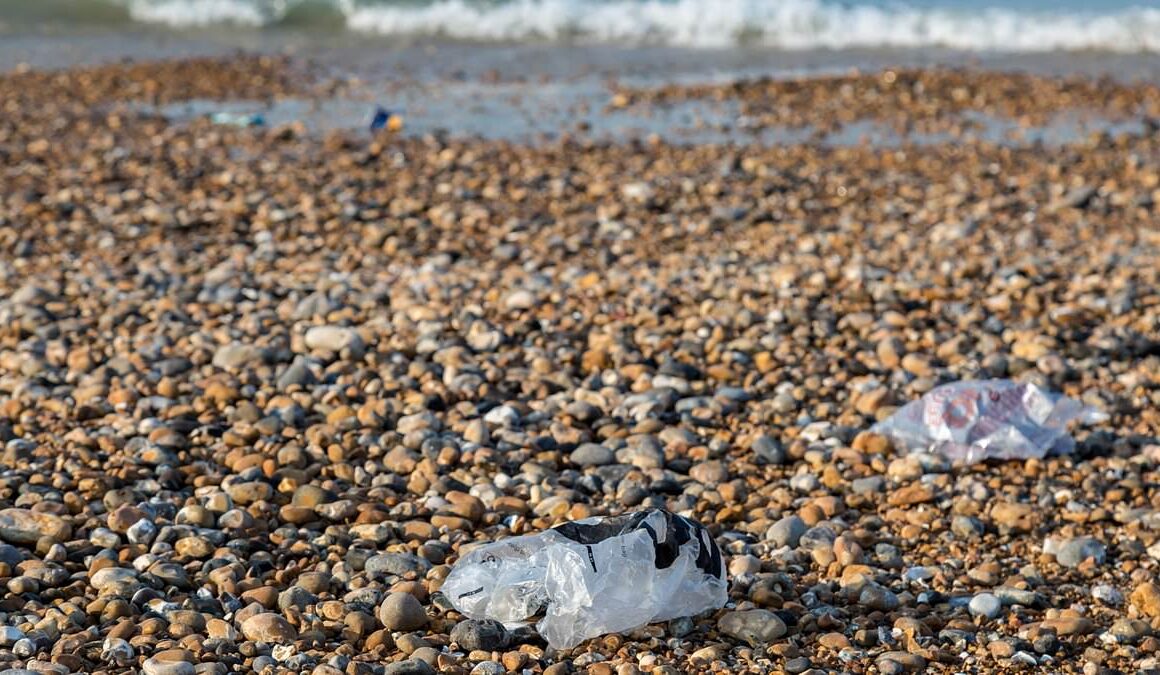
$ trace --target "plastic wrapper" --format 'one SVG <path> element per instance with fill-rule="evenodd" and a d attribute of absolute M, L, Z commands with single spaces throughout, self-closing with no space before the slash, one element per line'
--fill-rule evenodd
<path fill-rule="evenodd" d="M 1066 427 L 1073 420 L 1098 421 L 1104 414 L 1063 395 L 1044 391 L 1035 385 L 1004 380 L 984 380 L 952 383 L 937 387 L 873 427 L 873 431 L 891 438 L 895 444 L 914 452 L 930 451 L 942 454 L 958 463 L 973 463 L 989 459 L 1022 459 L 1071 452 L 1075 444 Z"/>
<path fill-rule="evenodd" d="M 536 628 L 553 648 L 566 649 L 599 635 L 630 630 L 652 622 L 693 615 L 723 606 L 727 600 L 727 582 L 720 549 L 703 525 L 657 508 L 616 517 L 587 519 L 566 523 L 538 534 L 509 538 L 471 550 L 458 561 L 442 586 L 442 592 L 456 609 L 471 619 L 496 619 L 512 630 L 541 616 Z"/>

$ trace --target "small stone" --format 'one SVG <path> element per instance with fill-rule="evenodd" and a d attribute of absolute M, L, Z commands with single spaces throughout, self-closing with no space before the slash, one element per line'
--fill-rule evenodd
<path fill-rule="evenodd" d="M 1088 618 L 1074 617 L 1062 617 L 1051 619 L 1046 619 L 1041 623 L 1041 627 L 1052 630 L 1057 635 L 1063 636 L 1076 635 L 1085 635 L 1095 631 L 1095 624 Z"/>
<path fill-rule="evenodd" d="M 307 484 L 296 489 L 291 500 L 291 504 L 298 506 L 310 507 L 311 508 L 335 501 L 337 497 L 334 493 L 314 485 Z"/>
<path fill-rule="evenodd" d="M 206 623 L 206 631 L 209 638 L 222 639 L 232 642 L 237 640 L 239 633 L 229 622 L 216 618 L 211 618 Z"/>
<path fill-rule="evenodd" d="M 901 340 L 896 337 L 891 337 L 880 340 L 876 347 L 876 354 L 883 367 L 890 369 L 897 368 L 900 364 L 902 357 L 906 352 L 905 347 Z"/>
<path fill-rule="evenodd" d="M 832 632 L 821 635 L 818 639 L 818 644 L 825 648 L 837 651 L 848 648 L 851 645 L 849 639 L 841 633 L 836 632 Z"/>
<path fill-rule="evenodd" d="M 1032 529 L 1038 520 L 1038 516 L 1034 507 L 1029 504 L 1001 502 L 993 506 L 990 513 L 991 519 L 998 525 L 1010 528 L 1017 531 L 1026 531 Z"/>
<path fill-rule="evenodd" d="M 127 641 L 123 639 L 114 637 L 107 637 L 102 646 L 102 659 L 121 665 L 127 665 L 134 660 L 136 653 L 132 645 Z"/>
<path fill-rule="evenodd" d="M 1092 597 L 1103 604 L 1112 607 L 1118 607 L 1123 605 L 1125 599 L 1123 593 L 1118 589 L 1112 586 L 1104 584 L 1099 584 L 1092 587 Z"/>
<path fill-rule="evenodd" d="M 1149 617 L 1155 618 L 1160 617 L 1160 586 L 1150 582 L 1145 582 L 1137 587 L 1130 595 L 1130 601 L 1140 612 Z"/>
<path fill-rule="evenodd" d="M 1056 652 L 1059 648 L 1060 644 L 1057 636 L 1050 633 L 1043 633 L 1035 637 L 1032 642 L 1032 646 L 1035 652 L 1041 654 L 1050 654 Z"/>
<path fill-rule="evenodd" d="M 650 437 L 632 444 L 617 453 L 617 461 L 642 469 L 660 469 L 665 467 L 665 457 L 664 450 L 654 438 Z"/>
<path fill-rule="evenodd" d="M 47 513 L 37 512 L 19 508 L 7 508 L 0 511 L 0 538 L 11 544 L 35 544 L 42 536 L 46 536 L 58 542 L 68 540 L 72 532 L 71 526 L 61 517 Z"/>
<path fill-rule="evenodd" d="M 151 658 L 146 660 L 142 664 L 142 672 L 145 675 L 195 675 L 196 671 L 194 665 L 191 663 L 180 661 L 163 661 L 156 658 Z"/>
<path fill-rule="evenodd" d="M 822 524 L 810 528 L 800 535 L 799 546 L 809 550 L 820 549 L 831 549 L 837 537 L 835 531 L 828 525 Z"/>
<path fill-rule="evenodd" d="M 18 596 L 29 593 L 37 593 L 40 588 L 40 584 L 36 579 L 26 576 L 19 576 L 11 579 L 7 582 L 7 587 L 10 592 Z"/>
<path fill-rule="evenodd" d="M 1045 604 L 1044 598 L 1035 592 L 1023 589 L 1019 589 L 1006 586 L 1001 586 L 993 590 L 994 595 L 999 598 L 1004 606 L 1020 605 L 1026 607 L 1039 607 Z"/>
<path fill-rule="evenodd" d="M 969 610 L 972 616 L 982 616 L 989 620 L 998 617 L 1002 610 L 1002 604 L 998 597 L 990 593 L 979 593 L 972 598 L 969 604 Z"/>
<path fill-rule="evenodd" d="M 396 631 L 416 630 L 426 625 L 429 619 L 423 607 L 415 597 L 409 593 L 392 592 L 387 594 L 379 609 L 378 616 L 382 624 L 389 630 Z"/>
<path fill-rule="evenodd" d="M 494 620 L 465 620 L 457 624 L 450 633 L 451 640 L 456 643 L 463 649 L 470 651 L 476 650 L 497 651 L 506 648 L 510 641 L 510 635 L 502 623 Z"/>
<path fill-rule="evenodd" d="M 579 466 L 601 466 L 613 463 L 615 459 L 614 451 L 604 446 L 592 443 L 583 443 L 571 453 L 570 458 L 573 463 Z"/>
<path fill-rule="evenodd" d="M 708 486 L 717 486 L 730 480 L 730 474 L 725 463 L 718 461 L 710 461 L 696 464 L 689 469 L 688 475 L 698 482 Z"/>
<path fill-rule="evenodd" d="M 388 575 L 403 576 L 410 574 L 424 575 L 431 567 L 431 562 L 412 554 L 400 553 L 386 553 L 369 557 L 364 564 L 364 570 L 370 578 L 380 578 Z"/>
<path fill-rule="evenodd" d="M 787 454 L 782 444 L 772 437 L 767 435 L 760 435 L 751 443 L 750 448 L 756 457 L 769 464 L 776 465 L 782 465 L 786 463 L 787 458 Z"/>
<path fill-rule="evenodd" d="M 887 500 L 888 504 L 895 506 L 909 506 L 928 502 L 934 500 L 934 491 L 927 485 L 919 483 L 915 483 L 896 490 L 890 494 Z"/>
<path fill-rule="evenodd" d="M 256 367 L 266 362 L 269 356 L 267 351 L 257 346 L 248 344 L 231 343 L 220 347 L 214 354 L 212 361 L 212 366 L 225 370 L 238 370 L 248 367 Z"/>
<path fill-rule="evenodd" d="M 315 326 L 308 329 L 304 337 L 306 347 L 313 350 L 320 350 L 337 353 L 347 349 L 353 358 L 361 359 L 365 349 L 365 344 L 359 333 L 352 328 L 333 326 Z"/>
<path fill-rule="evenodd" d="M 1152 633 L 1150 624 L 1142 620 L 1125 618 L 1121 618 L 1116 620 L 1108 630 L 1108 635 L 1112 636 L 1117 642 L 1124 644 L 1134 644 Z"/>
<path fill-rule="evenodd" d="M 139 544 L 148 544 L 152 542 L 157 533 L 157 527 L 150 521 L 144 518 L 131 525 L 126 532 L 126 537 L 130 543 Z"/>
<path fill-rule="evenodd" d="M 288 588 L 279 594 L 277 605 L 279 609 L 284 611 L 291 608 L 295 608 L 299 611 L 304 611 L 307 607 L 316 603 L 318 599 L 314 594 L 299 586 L 295 585 Z"/>
<path fill-rule="evenodd" d="M 10 626 L 0 626 L 0 647 L 9 648 L 13 646 L 18 641 L 25 638 L 25 633 L 16 627 Z"/>
<path fill-rule="evenodd" d="M 466 341 L 471 348 L 477 352 L 487 352 L 494 351 L 503 341 L 503 332 L 497 329 L 486 321 L 473 321 L 467 332 Z"/>
<path fill-rule="evenodd" d="M 796 515 L 784 517 L 772 525 L 766 533 L 766 539 L 772 542 L 775 546 L 796 548 L 805 532 L 809 529 L 804 520 Z"/>
<path fill-rule="evenodd" d="M 898 608 L 900 603 L 897 595 L 890 590 L 876 584 L 871 583 L 866 585 L 860 592 L 858 601 L 861 605 L 871 609 L 887 612 Z"/>
<path fill-rule="evenodd" d="M 1081 537 L 1066 541 L 1059 548 L 1056 554 L 1056 559 L 1061 565 L 1071 568 L 1077 567 L 1086 560 L 1091 559 L 1098 565 L 1102 565 L 1106 558 L 1106 548 L 1102 542 L 1089 537 Z"/>
<path fill-rule="evenodd" d="M 934 372 L 931 358 L 925 355 L 909 353 L 902 358 L 900 364 L 902 369 L 919 377 L 930 377 Z"/>
<path fill-rule="evenodd" d="M 878 494 L 882 492 L 885 484 L 885 477 L 879 475 L 856 479 L 851 482 L 851 489 L 854 494 L 873 495 Z"/>
<path fill-rule="evenodd" d="M 424 661 L 416 658 L 412 658 L 386 665 L 381 671 L 383 675 L 435 675 L 436 671 L 431 665 Z"/>
<path fill-rule="evenodd" d="M 512 428 L 519 425 L 521 420 L 520 414 L 514 407 L 506 405 L 501 405 L 493 408 L 484 415 L 484 420 L 486 423 L 496 427 Z"/>
<path fill-rule="evenodd" d="M 981 521 L 974 517 L 959 515 L 952 519 L 950 528 L 952 533 L 958 538 L 966 540 L 972 540 L 982 536 L 985 532 L 985 528 Z"/>
<path fill-rule="evenodd" d="M 502 655 L 501 662 L 508 672 L 520 672 L 528 660 L 528 655 L 519 651 L 508 651 Z"/>
<path fill-rule="evenodd" d="M 227 493 L 234 502 L 238 504 L 245 505 L 260 501 L 269 500 L 273 494 L 273 489 L 268 483 L 256 481 L 230 484 L 226 489 Z"/>
<path fill-rule="evenodd" d="M 302 357 L 298 357 L 279 375 L 276 381 L 276 386 L 281 390 L 286 390 L 294 386 L 309 386 L 316 383 L 315 377 L 308 364 Z"/>
<path fill-rule="evenodd" d="M 107 567 L 97 571 L 90 575 L 90 585 L 100 592 L 126 586 L 126 585 L 137 581 L 137 573 L 135 570 L 115 567 Z"/>
<path fill-rule="evenodd" d="M 257 642 L 276 643 L 289 643 L 298 638 L 297 631 L 281 615 L 270 613 L 260 613 L 247 618 L 242 624 L 242 633 L 246 639 Z"/>
<path fill-rule="evenodd" d="M 900 651 L 888 651 L 878 656 L 876 663 L 881 672 L 885 672 L 884 665 L 888 663 L 892 663 L 896 664 L 901 668 L 903 672 L 921 672 L 926 666 L 926 662 L 924 658 L 918 655 Z"/>
<path fill-rule="evenodd" d="M 536 297 L 530 292 L 526 290 L 518 290 L 509 294 L 504 300 L 504 307 L 508 310 L 525 310 L 530 309 L 536 305 Z"/>
<path fill-rule="evenodd" d="M 772 642 L 786 634 L 787 628 L 783 621 L 775 614 L 767 610 L 759 609 L 740 611 L 731 611 L 724 614 L 718 621 L 718 629 L 724 634 L 752 645 L 767 644 Z"/>
<path fill-rule="evenodd" d="M 667 625 L 667 633 L 673 637 L 680 638 L 691 633 L 695 628 L 695 624 L 691 617 L 678 617 L 669 621 Z"/>

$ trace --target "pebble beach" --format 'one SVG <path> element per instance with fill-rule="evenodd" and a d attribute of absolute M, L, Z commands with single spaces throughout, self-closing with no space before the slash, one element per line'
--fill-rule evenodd
<path fill-rule="evenodd" d="M 327 101 L 358 87 L 301 58 L 247 55 L 8 70 L 0 80 L 0 674 L 97 673 L 528 674 L 1130 672 L 1160 669 L 1160 85 L 1092 76 L 1013 73 L 977 68 L 884 68 L 839 75 L 653 87 L 610 84 L 593 109 L 651 117 L 685 101 L 732 110 L 725 134 L 810 128 L 796 143 L 690 142 L 661 133 L 608 141 L 572 127 L 540 141 L 433 133 L 394 133 L 280 122 L 246 128 L 158 113 L 181 101 Z M 588 517 L 660 506 L 704 524 L 723 551 L 730 579 L 727 607 L 553 650 L 534 631 L 465 620 L 438 591 L 462 550 Z M 1107 414 L 1105 422 L 1075 429 L 1071 455 L 959 466 L 937 455 L 908 453 L 867 429 L 941 383 L 1007 377 L 1063 393 Z M 834 141 L 857 123 L 881 125 L 891 142 Z M 1034 131 L 1068 110 L 1082 120 L 1047 142 Z M 980 133 L 992 118 L 1005 120 L 1001 134 Z"/>

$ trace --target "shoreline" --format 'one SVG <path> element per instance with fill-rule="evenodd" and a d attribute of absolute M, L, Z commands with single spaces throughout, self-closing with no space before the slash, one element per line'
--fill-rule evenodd
<path fill-rule="evenodd" d="M 338 73 L 376 79 L 401 71 L 422 79 L 476 78 L 500 70 L 513 79 L 574 78 L 598 73 L 634 80 L 636 84 L 665 84 L 691 79 L 696 81 L 835 74 L 857 69 L 868 71 L 890 68 L 968 67 L 983 70 L 1017 71 L 1046 76 L 1082 75 L 1096 77 L 1105 75 L 1127 79 L 1155 79 L 1160 73 L 1160 54 L 1087 51 L 1009 52 L 999 51 L 976 52 L 936 47 L 903 48 L 783 49 L 760 47 L 706 48 L 577 43 L 473 42 L 418 36 L 405 38 L 281 29 L 251 29 L 229 28 L 173 30 L 149 26 L 109 27 L 91 29 L 0 31 L 0 72 L 12 70 L 20 64 L 37 69 L 94 65 L 129 60 L 148 62 L 173 58 L 226 57 L 242 52 L 271 56 L 290 55 L 300 59 L 320 62 Z"/>

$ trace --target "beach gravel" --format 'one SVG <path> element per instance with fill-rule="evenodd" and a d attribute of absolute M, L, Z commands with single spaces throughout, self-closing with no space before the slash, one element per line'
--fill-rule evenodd
<path fill-rule="evenodd" d="M 662 136 L 615 144 L 576 131 L 530 144 L 426 134 L 317 133 L 300 125 L 238 128 L 199 118 L 174 122 L 132 103 L 326 97 L 331 90 L 294 59 L 244 56 L 0 73 L 0 662 L 6 673 L 416 673 L 947 672 L 1139 672 L 1158 668 L 1160 603 L 1160 136 L 1146 131 L 1083 134 L 1060 143 L 1034 143 L 1034 129 L 1053 111 L 1160 118 L 1155 85 L 962 69 L 898 70 L 814 79 L 624 93 L 622 114 L 664 115 L 664 106 L 696 95 L 736 103 L 758 128 L 806 123 L 832 131 L 860 121 L 927 135 L 923 142 L 690 144 Z M 503 626 L 462 616 L 439 591 L 450 570 L 470 547 L 578 519 L 661 506 L 704 523 L 731 571 L 727 606 L 552 651 L 530 626 Z M 941 383 L 989 376 L 1031 381 L 1106 413 L 1107 420 L 1074 430 L 1073 453 L 960 467 L 932 454 L 907 455 L 868 428 Z M 970 111 L 1012 119 L 1011 139 L 978 138 Z"/>

